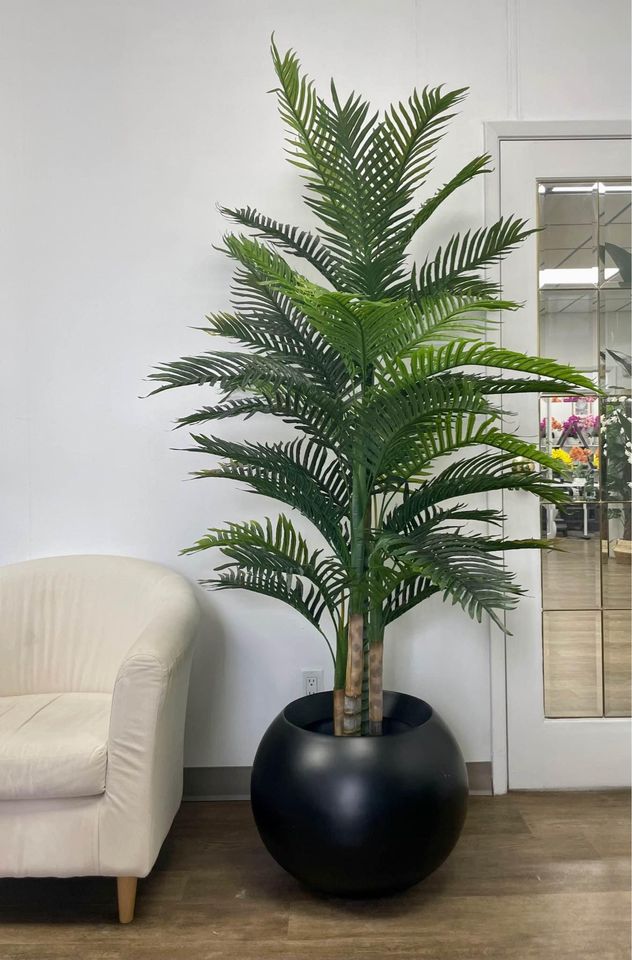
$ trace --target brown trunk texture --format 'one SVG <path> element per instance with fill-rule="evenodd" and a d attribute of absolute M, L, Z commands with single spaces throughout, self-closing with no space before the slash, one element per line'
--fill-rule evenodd
<path fill-rule="evenodd" d="M 369 735 L 381 735 L 382 731 L 383 709 L 383 643 L 379 643 L 370 645 L 369 652 Z"/>
<path fill-rule="evenodd" d="M 361 731 L 361 702 L 363 667 L 363 634 L 364 620 L 363 615 L 355 613 L 350 616 L 348 631 L 348 650 L 344 704 L 343 735 L 359 735 Z"/>
<path fill-rule="evenodd" d="M 344 706 L 345 694 L 343 689 L 335 689 L 333 695 L 333 709 L 334 713 L 333 717 L 334 725 L 334 736 L 343 736 L 344 716 Z"/>

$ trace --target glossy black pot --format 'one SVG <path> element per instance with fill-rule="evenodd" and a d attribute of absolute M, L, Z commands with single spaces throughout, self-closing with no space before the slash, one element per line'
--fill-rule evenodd
<path fill-rule="evenodd" d="M 384 692 L 385 731 L 382 737 L 345 738 L 332 736 L 332 694 L 326 692 L 302 698 L 288 705 L 270 725 L 257 751 L 252 772 L 251 793 L 254 816 L 262 840 L 275 860 L 301 882 L 327 893 L 344 896 L 370 896 L 402 890 L 423 879 L 443 862 L 457 842 L 465 817 L 468 791 L 466 769 L 459 747 L 446 725 L 426 702 L 404 694 Z"/>

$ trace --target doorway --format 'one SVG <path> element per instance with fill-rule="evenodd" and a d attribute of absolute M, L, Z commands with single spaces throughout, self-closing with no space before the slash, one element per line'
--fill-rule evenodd
<path fill-rule="evenodd" d="M 492 634 L 492 705 L 494 789 L 581 789 L 630 785 L 630 471 L 632 458 L 630 373 L 632 366 L 630 291 L 630 133 L 623 125 L 595 124 L 591 130 L 556 130 L 554 125 L 512 124 L 488 129 L 496 148 L 495 196 L 488 197 L 488 216 L 515 214 L 528 218 L 542 229 L 500 266 L 498 274 L 505 296 L 525 303 L 519 314 L 503 318 L 499 335 L 504 347 L 553 357 L 581 368 L 595 383 L 595 393 L 578 398 L 527 395 L 511 399 L 512 416 L 506 425 L 553 455 L 561 464 L 570 502 L 562 509 L 551 508 L 517 491 L 502 495 L 506 537 L 543 536 L 554 549 L 541 555 L 526 550 L 511 556 L 518 582 L 529 591 L 506 623 L 512 635 Z"/>

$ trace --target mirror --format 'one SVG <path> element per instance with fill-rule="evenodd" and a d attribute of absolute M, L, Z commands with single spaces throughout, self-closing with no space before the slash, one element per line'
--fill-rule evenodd
<path fill-rule="evenodd" d="M 546 182 L 538 184 L 539 210 L 539 353 L 577 366 L 595 382 L 596 394 L 579 397 L 541 396 L 540 405 L 539 443 L 564 469 L 558 481 L 568 493 L 568 504 L 558 507 L 541 504 L 541 533 L 556 549 L 542 553 L 542 608 L 545 716 L 553 718 L 631 715 L 630 677 L 632 640 L 630 618 L 632 523 L 632 386 L 630 213 L 632 192 L 630 181 Z"/>

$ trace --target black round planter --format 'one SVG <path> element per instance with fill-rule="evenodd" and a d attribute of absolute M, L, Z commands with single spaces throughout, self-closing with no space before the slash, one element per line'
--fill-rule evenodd
<path fill-rule="evenodd" d="M 465 818 L 468 791 L 466 769 L 459 747 L 446 725 L 427 703 L 406 694 L 384 692 L 385 733 L 380 737 L 333 737 L 332 732 L 332 695 L 330 691 L 305 697 L 290 703 L 270 725 L 259 746 L 252 771 L 251 792 L 254 817 L 263 842 L 276 861 L 297 879 L 318 890 L 341 896 L 367 896 L 390 893 L 416 884 L 440 865 L 456 844 Z"/>

